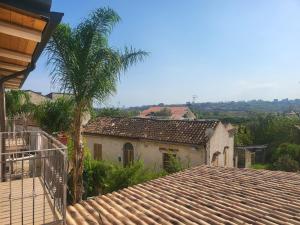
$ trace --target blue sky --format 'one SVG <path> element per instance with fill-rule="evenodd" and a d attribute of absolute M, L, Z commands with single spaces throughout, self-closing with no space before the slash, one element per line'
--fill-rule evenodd
<path fill-rule="evenodd" d="M 202 0 L 190 0 L 186 1 L 174 0 L 113 0 L 109 1 L 99 0 L 53 0 L 52 10 L 66 13 L 63 21 L 74 26 L 92 10 L 99 7 L 108 6 L 117 11 L 123 19 L 115 28 L 110 38 L 111 45 L 116 48 L 122 48 L 125 44 L 151 52 L 150 56 L 143 62 L 132 68 L 122 76 L 116 95 L 107 100 L 105 106 L 130 106 L 162 103 L 184 103 L 192 100 L 192 95 L 197 95 L 198 102 L 262 99 L 271 100 L 275 98 L 300 98 L 300 1 L 296 0 Z M 35 70 L 26 81 L 22 89 L 30 89 L 47 93 L 57 88 L 50 84 L 49 72 L 46 68 L 45 57 L 41 57 Z"/>

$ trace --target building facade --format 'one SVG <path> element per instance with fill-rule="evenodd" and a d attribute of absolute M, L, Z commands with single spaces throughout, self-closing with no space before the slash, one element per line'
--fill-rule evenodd
<path fill-rule="evenodd" d="M 97 160 L 106 160 L 122 164 L 125 166 L 131 163 L 135 160 L 142 160 L 147 167 L 154 168 L 159 170 L 167 167 L 171 156 L 175 157 L 186 167 L 192 167 L 204 164 L 214 166 L 234 167 L 233 159 L 234 137 L 232 130 L 228 130 L 226 126 L 218 121 L 206 120 L 196 121 L 162 120 L 135 118 L 98 118 L 89 122 L 85 128 L 84 137 L 86 145 L 91 152 L 93 158 Z"/>

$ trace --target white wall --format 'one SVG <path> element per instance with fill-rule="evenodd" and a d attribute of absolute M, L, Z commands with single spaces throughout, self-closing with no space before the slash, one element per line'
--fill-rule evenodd
<path fill-rule="evenodd" d="M 198 149 L 192 146 L 184 145 L 168 144 L 150 141 L 145 141 L 125 138 L 121 138 L 106 136 L 100 136 L 85 135 L 84 138 L 87 145 L 93 157 L 93 149 L 95 143 L 102 144 L 102 158 L 109 161 L 123 163 L 123 148 L 124 144 L 129 142 L 133 145 L 134 149 L 134 160 L 139 159 L 144 161 L 145 165 L 150 168 L 161 169 L 163 164 L 162 150 L 161 152 L 159 148 L 173 149 L 177 149 L 176 154 L 180 159 L 182 163 L 186 166 L 195 166 L 200 165 L 205 163 L 206 156 L 204 147 L 200 146 L 197 147 Z M 118 161 L 120 156 L 121 162 Z"/>
<path fill-rule="evenodd" d="M 227 167 L 234 167 L 234 160 L 233 162 L 234 154 L 234 135 L 229 133 L 225 126 L 221 123 L 219 123 L 216 128 L 211 138 L 210 139 L 207 147 L 209 151 L 209 158 L 206 160 L 210 163 L 207 165 L 211 165 L 211 163 L 214 153 L 219 152 L 220 152 L 218 160 L 218 166 L 224 166 L 224 151 L 225 147 L 229 147 L 227 149 Z"/>

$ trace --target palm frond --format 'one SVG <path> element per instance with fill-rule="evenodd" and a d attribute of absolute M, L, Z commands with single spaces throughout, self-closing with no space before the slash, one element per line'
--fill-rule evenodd
<path fill-rule="evenodd" d="M 122 65 L 123 66 L 123 70 L 125 71 L 131 66 L 139 62 L 144 60 L 149 54 L 150 53 L 142 50 L 137 50 L 132 47 L 125 47 L 124 51 L 122 52 L 120 52 Z"/>

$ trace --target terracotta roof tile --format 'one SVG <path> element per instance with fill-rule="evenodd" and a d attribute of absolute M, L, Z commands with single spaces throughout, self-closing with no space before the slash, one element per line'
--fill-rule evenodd
<path fill-rule="evenodd" d="M 130 187 L 111 194 L 103 195 L 68 207 L 67 214 L 67 224 L 71 225 L 84 224 L 206 224 L 259 224 L 263 225 L 280 224 L 300 224 L 300 174 L 274 171 L 245 169 L 200 166 L 168 176 Z M 99 212 L 101 216 L 100 220 Z"/>
<path fill-rule="evenodd" d="M 172 142 L 190 144 L 202 144 L 206 142 L 207 138 L 205 133 L 208 128 L 214 129 L 220 121 L 214 120 L 195 120 L 191 121 L 181 120 L 161 120 L 142 118 L 120 118 L 98 117 L 87 124 L 84 129 L 85 134 L 96 134 L 113 136 L 146 139 L 160 141 Z"/>

